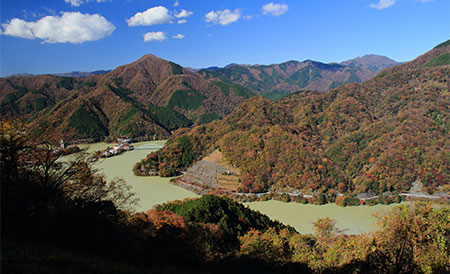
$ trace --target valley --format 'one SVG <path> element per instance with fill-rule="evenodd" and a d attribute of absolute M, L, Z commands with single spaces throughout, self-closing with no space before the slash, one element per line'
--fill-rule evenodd
<path fill-rule="evenodd" d="M 295 93 L 276 101 L 257 96 L 248 99 L 224 119 L 175 132 L 162 150 L 150 154 L 135 165 L 134 170 L 136 175 L 158 174 L 162 176 L 174 176 L 186 171 L 181 180 L 183 186 L 194 185 L 197 193 L 217 192 L 227 193 L 239 200 L 258 200 L 271 193 L 267 199 L 294 200 L 319 204 L 334 202 L 343 205 L 358 205 L 362 201 L 368 204 L 399 202 L 405 197 L 410 196 L 438 198 L 442 194 L 443 199 L 448 196 L 450 177 L 449 109 L 448 76 L 450 72 L 448 59 L 443 65 L 435 60 L 445 59 L 450 48 L 447 41 L 412 61 L 385 70 L 372 79 L 360 84 L 347 84 L 327 92 L 307 91 Z M 195 178 L 196 162 L 201 163 L 214 152 L 218 150 L 225 165 L 233 167 L 235 171 L 224 168 L 239 184 L 237 190 L 223 192 L 215 182 L 221 171 L 204 175 L 203 190 L 201 180 Z M 423 184 L 423 192 L 418 195 L 408 193 L 414 183 Z"/>
<path fill-rule="evenodd" d="M 263 202 L 255 202 L 245 203 L 245 205 L 252 209 L 257 210 L 274 220 L 278 220 L 287 225 L 291 225 L 301 234 L 313 233 L 313 227 L 312 223 L 318 219 L 328 217 L 337 221 L 336 226 L 348 234 L 358 234 L 372 232 L 375 228 L 376 219 L 373 214 L 382 214 L 387 212 L 397 204 L 387 205 L 366 206 L 352 207 L 341 207 L 335 204 L 331 204 L 320 206 L 307 204 L 291 203 L 276 201 L 265 201 Z M 164 144 L 164 140 L 155 142 L 146 142 L 133 144 L 136 149 L 112 158 L 103 159 L 94 166 L 110 180 L 116 177 L 121 177 L 125 179 L 128 184 L 132 186 L 131 191 L 136 193 L 139 200 L 139 206 L 135 209 L 138 211 L 146 211 L 160 204 L 176 200 L 182 200 L 199 196 L 194 193 L 174 185 L 170 182 L 170 178 L 164 178 L 155 176 L 149 177 L 141 177 L 133 175 L 131 168 L 134 162 L 147 154 L 149 150 L 140 150 L 139 147 L 149 147 Z M 78 145 L 82 148 L 87 148 L 90 153 L 103 149 L 111 145 L 104 143 Z"/>
<path fill-rule="evenodd" d="M 130 1 L 106 0 L 0 1 L 0 219 L 0 273 L 129 274 L 281 274 L 431 274 L 450 273 L 450 79 L 449 0 L 295 1 L 216 1 Z"/>

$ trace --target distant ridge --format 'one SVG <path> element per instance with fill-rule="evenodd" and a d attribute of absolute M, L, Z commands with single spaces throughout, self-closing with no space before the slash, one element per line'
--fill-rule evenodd
<path fill-rule="evenodd" d="M 64 73 L 52 73 L 51 75 L 67 77 L 87 77 L 92 75 L 103 74 L 110 72 L 112 70 L 95 70 L 97 71 L 88 72 L 76 71 Z"/>
<path fill-rule="evenodd" d="M 104 74 L 112 70 L 95 70 L 97 71 L 87 72 L 79 71 L 75 71 L 63 73 L 56 73 L 42 74 L 45 75 L 50 75 L 66 77 L 87 77 L 92 75 L 103 74 Z M 7 77 L 16 76 L 36 76 L 41 74 L 20 73 L 16 74 L 14 74 Z"/>
<path fill-rule="evenodd" d="M 338 87 L 346 83 L 360 83 L 368 80 L 384 69 L 399 64 L 395 61 L 386 57 L 372 54 L 360 57 L 339 63 L 326 63 L 310 60 L 306 60 L 302 62 L 291 60 L 280 64 L 262 65 L 245 65 L 232 63 L 222 68 L 206 69 L 200 69 L 198 72 L 202 74 L 208 79 L 219 79 L 241 85 L 253 90 L 259 94 L 274 99 L 279 98 L 290 93 L 302 90 L 309 90 L 324 91 Z"/>

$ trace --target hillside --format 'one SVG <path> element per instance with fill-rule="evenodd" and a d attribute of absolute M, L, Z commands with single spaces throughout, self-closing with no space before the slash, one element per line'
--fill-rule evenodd
<path fill-rule="evenodd" d="M 14 123 L 5 122 L 0 124 L 1 211 L 2 273 L 236 273 L 438 273 L 448 273 L 450 269 L 450 208 L 446 205 L 436 205 L 432 203 L 412 203 L 395 207 L 383 216 L 378 216 L 378 229 L 369 234 L 355 235 L 346 235 L 335 226 L 337 222 L 327 217 L 313 221 L 314 234 L 299 234 L 293 229 L 243 205 L 227 198 L 210 195 L 165 203 L 145 212 L 134 212 L 133 207 L 137 201 L 126 182 L 117 178 L 108 182 L 103 175 L 96 172 L 88 155 L 81 153 L 64 160 L 45 143 L 51 140 L 31 138 L 26 129 Z"/>
<path fill-rule="evenodd" d="M 211 78 L 229 81 L 243 86 L 255 91 L 261 95 L 271 98 L 279 98 L 290 93 L 302 90 L 309 90 L 324 91 L 338 87 L 346 83 L 359 83 L 368 80 L 384 69 L 396 65 L 398 63 L 384 56 L 372 55 L 368 55 L 339 63 L 333 63 L 329 64 L 308 60 L 303 62 L 293 61 L 289 61 L 281 64 L 263 65 L 243 65 L 231 64 L 223 68 L 211 68 L 200 70 L 199 73 L 203 74 L 207 79 Z"/>
<path fill-rule="evenodd" d="M 249 89 L 230 83 L 206 80 L 199 74 L 187 70 L 176 64 L 151 55 L 146 55 L 135 62 L 122 66 L 103 74 L 92 75 L 85 77 L 65 77 L 49 75 L 29 76 L 13 76 L 0 79 L 0 92 L 1 118 L 20 119 L 29 125 L 36 135 L 48 134 L 61 136 L 66 139 L 89 139 L 102 140 L 106 137 L 117 137 L 124 136 L 132 138 L 166 138 L 176 129 L 209 122 L 227 115 L 245 99 L 254 95 Z"/>
<path fill-rule="evenodd" d="M 450 98 L 448 76 L 450 72 L 450 62 L 446 57 L 450 49 L 445 43 L 410 62 L 385 70 L 374 78 L 362 84 L 348 84 L 327 92 L 308 91 L 297 93 L 278 101 L 270 101 L 261 97 L 255 97 L 246 101 L 225 119 L 179 132 L 169 140 L 163 150 L 151 154 L 145 159 L 135 165 L 135 173 L 141 175 L 157 172 L 165 176 L 173 176 L 218 148 L 226 160 L 240 171 L 240 191 L 259 193 L 268 191 L 290 193 L 300 191 L 305 194 L 322 194 L 321 199 L 332 199 L 337 192 L 353 195 L 370 191 L 378 195 L 389 192 L 396 193 L 408 191 L 415 180 L 423 182 L 425 191 L 431 193 L 442 190 L 449 191 L 450 173 L 450 109 Z"/>

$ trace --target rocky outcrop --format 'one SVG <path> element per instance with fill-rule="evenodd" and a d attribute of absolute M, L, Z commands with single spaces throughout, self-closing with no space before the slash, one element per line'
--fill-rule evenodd
<path fill-rule="evenodd" d="M 195 164 L 191 167 L 187 169 L 186 173 L 183 177 L 183 180 L 189 183 L 206 186 L 209 188 L 218 189 L 219 185 L 217 178 L 218 176 L 223 174 L 227 172 L 227 168 L 224 167 L 218 163 L 210 161 L 205 160 L 201 160 Z"/>

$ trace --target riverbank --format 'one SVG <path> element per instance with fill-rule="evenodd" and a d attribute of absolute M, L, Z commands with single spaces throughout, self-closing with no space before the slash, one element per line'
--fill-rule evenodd
<path fill-rule="evenodd" d="M 244 204 L 269 216 L 270 218 L 279 220 L 286 224 L 293 226 L 299 233 L 312 233 L 312 223 L 319 218 L 328 217 L 337 221 L 337 227 L 345 231 L 349 234 L 359 234 L 365 232 L 370 232 L 374 230 L 376 219 L 372 214 L 382 214 L 388 211 L 398 204 L 386 205 L 364 206 L 350 207 L 342 207 L 333 203 L 322 205 L 291 203 L 272 200 L 263 201 L 245 202 Z M 139 204 L 136 208 L 137 211 L 147 211 L 156 205 L 175 200 L 182 200 L 188 198 L 198 197 L 200 195 L 181 187 L 173 184 L 169 181 L 175 178 L 165 178 L 154 176 L 147 177 L 135 176 L 132 171 L 134 163 L 146 157 L 150 153 L 165 145 L 165 141 L 150 141 L 148 142 L 134 143 L 135 150 L 127 152 L 116 157 L 107 158 L 99 160 L 95 167 L 106 176 L 108 180 L 117 177 L 121 177 L 125 179 L 140 200 Z M 112 144 L 108 143 L 97 143 L 93 144 L 78 145 L 82 148 L 88 148 L 89 153 L 104 149 Z"/>
<path fill-rule="evenodd" d="M 281 189 L 273 187 L 264 192 L 250 193 L 241 191 L 240 174 L 239 169 L 231 165 L 225 158 L 221 151 L 217 149 L 195 163 L 190 167 L 180 176 L 170 181 L 172 183 L 200 195 L 210 194 L 226 196 L 237 201 L 244 202 L 259 202 L 263 201 L 276 200 L 284 202 L 293 202 L 304 204 L 324 205 L 325 204 L 334 203 L 340 206 L 354 206 L 367 205 L 372 206 L 378 204 L 390 204 L 399 203 L 406 200 L 431 199 L 443 203 L 448 203 L 449 197 L 446 193 L 440 192 L 432 196 L 422 192 L 422 185 L 420 181 L 414 182 L 414 188 L 408 193 L 399 193 L 386 191 L 380 195 L 376 195 L 371 191 L 354 195 L 350 193 L 342 193 L 332 190 L 322 193 L 318 192 L 304 193 L 301 190 L 285 188 Z M 149 172 L 145 175 L 155 175 Z"/>
<path fill-rule="evenodd" d="M 217 163 L 201 160 L 183 174 L 170 180 L 172 184 L 193 192 L 199 195 L 212 194 L 225 196 L 240 202 L 260 202 L 274 200 L 285 202 L 291 202 L 303 204 L 311 204 L 318 205 L 335 204 L 342 207 L 353 206 L 367 206 L 397 204 L 406 201 L 413 201 L 432 200 L 437 203 L 449 204 L 449 194 L 441 193 L 430 195 L 423 193 L 396 193 L 386 192 L 381 195 L 372 196 L 368 197 L 365 193 L 354 196 L 349 194 L 333 193 L 319 193 L 305 194 L 298 190 L 288 191 L 270 191 L 259 193 L 249 193 L 239 192 L 237 184 L 238 176 Z M 226 181 L 228 176 L 232 182 L 225 185 L 222 181 Z M 231 173 L 230 176 L 225 174 Z"/>

